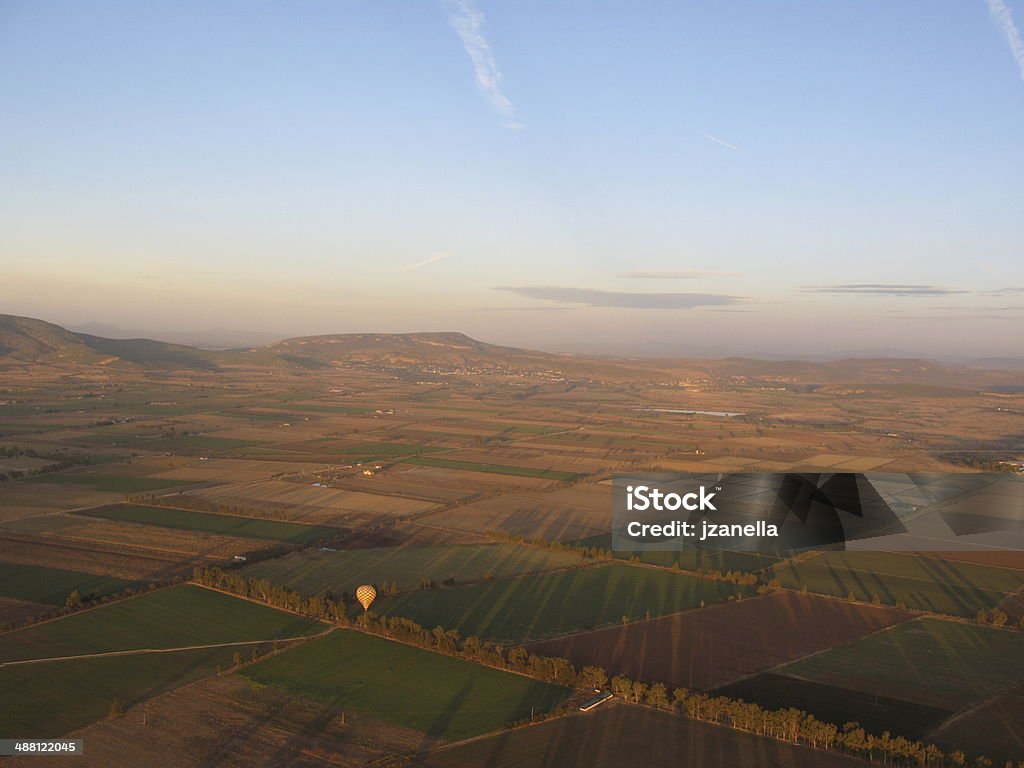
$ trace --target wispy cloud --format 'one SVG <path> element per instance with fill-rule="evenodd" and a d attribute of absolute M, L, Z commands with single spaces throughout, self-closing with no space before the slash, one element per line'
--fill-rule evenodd
<path fill-rule="evenodd" d="M 507 291 L 527 298 L 573 304 L 581 304 L 593 307 L 609 307 L 643 309 L 691 309 L 696 307 L 734 304 L 740 301 L 739 297 L 726 295 L 702 293 L 646 293 L 611 291 L 571 287 L 547 286 L 498 286 L 496 290 Z"/>
<path fill-rule="evenodd" d="M 458 35 L 473 64 L 477 86 L 484 95 L 494 111 L 500 115 L 506 128 L 517 129 L 524 127 L 517 118 L 514 106 L 501 89 L 502 74 L 498 68 L 488 41 L 483 31 L 485 17 L 472 0 L 446 0 L 445 5 L 448 11 L 449 23 Z"/>
<path fill-rule="evenodd" d="M 1006 37 L 1013 57 L 1017 65 L 1021 79 L 1024 80 L 1024 42 L 1015 23 L 1010 9 L 1003 0 L 987 0 L 988 10 L 993 20 Z"/>
<path fill-rule="evenodd" d="M 865 283 L 861 284 L 845 284 L 821 286 L 806 286 L 801 289 L 803 292 L 816 293 L 847 294 L 877 296 L 930 297 L 967 293 L 968 291 L 921 284 L 898 284 Z"/>
<path fill-rule="evenodd" d="M 450 256 L 451 252 L 436 252 L 427 258 L 422 260 L 402 267 L 395 271 L 405 273 L 414 271 L 442 260 Z"/>
<path fill-rule="evenodd" d="M 678 279 L 682 280 L 691 279 L 697 279 L 727 276 L 733 276 L 737 273 L 696 270 L 688 271 L 632 271 L 620 274 L 620 277 L 627 279 L 646 279 L 669 280 Z"/>
<path fill-rule="evenodd" d="M 733 151 L 739 152 L 743 151 L 739 147 L 725 140 L 699 129 L 694 128 L 695 132 L 707 139 Z"/>

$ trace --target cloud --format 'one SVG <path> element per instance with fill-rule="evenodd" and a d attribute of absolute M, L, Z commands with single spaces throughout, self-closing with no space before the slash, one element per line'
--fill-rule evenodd
<path fill-rule="evenodd" d="M 743 151 L 740 148 L 720 138 L 699 129 L 694 128 L 695 132 L 709 140 L 725 147 L 733 151 L 739 152 Z"/>
<path fill-rule="evenodd" d="M 418 262 L 404 266 L 395 271 L 405 273 L 414 271 L 439 261 L 446 258 L 452 254 L 449 252 L 439 252 L 431 254 L 431 256 Z"/>
<path fill-rule="evenodd" d="M 472 0 L 446 0 L 445 5 L 448 11 L 449 23 L 458 35 L 473 64 L 477 86 L 484 95 L 494 111 L 500 115 L 506 128 L 517 129 L 524 127 L 518 120 L 514 106 L 501 89 L 502 74 L 498 68 L 489 44 L 483 32 L 485 17 Z"/>
<path fill-rule="evenodd" d="M 549 286 L 499 286 L 494 289 L 510 292 L 526 298 L 574 304 L 581 304 L 593 307 L 607 307 L 645 309 L 691 309 L 696 307 L 734 304 L 741 300 L 739 297 L 724 295 L 701 293 L 638 293 L 569 287 Z"/>
<path fill-rule="evenodd" d="M 1021 79 L 1024 80 L 1024 42 L 1014 22 L 1010 9 L 1003 0 L 987 0 L 987 4 L 990 15 L 995 23 L 1005 35 L 1013 57 L 1017 65 Z"/>
<path fill-rule="evenodd" d="M 803 292 L 818 293 L 847 294 L 875 296 L 922 297 L 932 297 L 968 293 L 964 290 L 951 289 L 928 285 L 914 284 L 897 284 L 865 283 L 863 284 L 843 284 L 824 286 L 806 286 L 801 289 Z"/>
<path fill-rule="evenodd" d="M 1012 286 L 1010 287 L 1004 287 L 983 292 L 984 295 L 1000 295 L 1024 293 L 1024 286 Z"/>
<path fill-rule="evenodd" d="M 683 279 L 696 279 L 735 275 L 735 273 L 695 270 L 689 271 L 629 271 L 618 276 L 625 279 L 656 279 L 660 280 Z"/>

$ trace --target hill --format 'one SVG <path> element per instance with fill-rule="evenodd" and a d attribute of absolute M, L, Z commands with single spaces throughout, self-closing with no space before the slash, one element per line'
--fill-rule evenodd
<path fill-rule="evenodd" d="M 0 363 L 11 364 L 41 363 L 116 366 L 125 364 L 146 368 L 182 368 L 211 370 L 218 367 L 219 355 L 190 347 L 145 339 L 112 339 L 81 333 L 74 333 L 58 325 L 35 319 L 8 315 L 0 315 Z"/>

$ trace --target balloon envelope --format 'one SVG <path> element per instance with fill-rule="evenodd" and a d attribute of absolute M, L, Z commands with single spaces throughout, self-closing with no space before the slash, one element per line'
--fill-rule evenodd
<path fill-rule="evenodd" d="M 363 585 L 358 587 L 355 594 L 357 599 L 364 609 L 364 611 L 367 611 L 377 595 L 376 589 L 371 585 Z"/>

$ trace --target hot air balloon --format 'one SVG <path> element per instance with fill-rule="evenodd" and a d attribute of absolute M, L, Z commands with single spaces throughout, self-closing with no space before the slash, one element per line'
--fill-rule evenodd
<path fill-rule="evenodd" d="M 365 584 L 358 587 L 355 594 L 357 599 L 364 609 L 364 611 L 368 611 L 369 607 L 373 602 L 377 594 L 377 590 L 371 585 Z"/>

